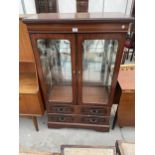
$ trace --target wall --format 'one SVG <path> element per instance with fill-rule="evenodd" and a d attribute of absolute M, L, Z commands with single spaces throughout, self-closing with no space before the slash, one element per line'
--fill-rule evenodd
<path fill-rule="evenodd" d="M 89 0 L 88 12 L 119 12 L 124 13 L 128 15 L 130 15 L 131 10 L 132 6 L 132 2 L 135 0 Z M 58 8 L 59 12 L 64 13 L 75 13 L 76 11 L 76 0 L 57 0 L 58 4 Z M 34 0 L 25 0 L 19 0 L 20 4 L 19 10 L 20 14 L 24 13 L 24 11 L 22 9 L 21 1 L 25 4 L 25 13 L 30 14 L 36 13 L 35 4 Z"/>

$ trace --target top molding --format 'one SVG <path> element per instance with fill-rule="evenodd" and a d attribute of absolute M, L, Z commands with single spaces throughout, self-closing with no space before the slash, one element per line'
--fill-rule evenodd
<path fill-rule="evenodd" d="M 124 14 L 120 13 L 40 13 L 42 14 L 37 14 L 29 16 L 25 18 L 23 18 L 23 22 L 27 24 L 36 24 L 41 23 L 45 24 L 52 23 L 129 23 L 134 22 L 134 18 Z"/>

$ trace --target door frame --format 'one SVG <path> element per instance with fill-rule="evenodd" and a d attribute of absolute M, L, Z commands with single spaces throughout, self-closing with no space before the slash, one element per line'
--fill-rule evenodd
<path fill-rule="evenodd" d="M 71 53 L 71 62 L 72 82 L 72 103 L 64 102 L 59 102 L 57 103 L 64 104 L 77 104 L 76 97 L 77 94 L 76 89 L 76 69 L 75 52 L 75 35 L 73 34 L 53 34 L 47 33 L 49 34 L 43 33 L 37 33 L 33 34 L 30 34 L 30 36 L 32 44 L 33 51 L 36 63 L 38 75 L 39 75 L 39 79 L 41 86 L 42 91 L 43 93 L 44 101 L 46 101 L 46 105 L 48 105 L 47 90 L 44 77 L 43 78 L 43 73 L 41 64 L 38 50 L 36 41 L 40 38 L 51 39 L 59 39 L 59 40 L 63 39 L 68 40 L 70 41 Z"/>
<path fill-rule="evenodd" d="M 81 74 L 78 74 L 78 104 L 82 104 L 85 105 L 89 104 L 90 105 L 89 103 L 83 103 L 82 100 L 82 89 L 83 83 L 82 76 L 83 68 L 82 70 L 83 63 L 82 65 L 83 53 L 83 44 L 84 40 L 90 40 L 105 39 L 114 40 L 118 40 L 118 49 L 115 61 L 114 69 L 113 74 L 112 81 L 110 89 L 110 92 L 108 98 L 108 103 L 106 105 L 111 106 L 113 103 L 113 98 L 116 85 L 119 71 L 121 61 L 123 53 L 125 39 L 125 35 L 127 34 L 121 33 L 96 33 L 88 34 L 84 33 L 86 34 L 79 34 L 77 39 L 78 43 L 78 68 L 77 72 Z M 104 104 L 91 103 L 91 105 L 104 105 Z"/>

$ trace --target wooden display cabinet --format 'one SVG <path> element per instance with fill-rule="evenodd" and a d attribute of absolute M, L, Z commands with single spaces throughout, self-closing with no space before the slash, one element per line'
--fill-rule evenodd
<path fill-rule="evenodd" d="M 44 98 L 45 100 L 48 113 L 48 127 L 51 128 L 72 127 L 89 128 L 102 131 L 109 131 L 109 125 L 110 113 L 120 64 L 124 46 L 125 36 L 128 30 L 129 24 L 134 19 L 122 14 L 114 14 L 108 13 L 106 14 L 94 13 L 58 14 L 54 13 L 52 14 L 40 14 L 24 19 L 28 29 L 32 43 L 34 53 Z"/>

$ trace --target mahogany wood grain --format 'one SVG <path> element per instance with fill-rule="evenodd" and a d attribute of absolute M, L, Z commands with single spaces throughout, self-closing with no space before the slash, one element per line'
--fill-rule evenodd
<path fill-rule="evenodd" d="M 98 131 L 104 132 L 108 132 L 109 130 L 109 125 L 103 125 L 89 124 L 74 123 L 59 122 L 48 122 L 48 128 L 69 128 L 67 127 L 73 128 L 77 128 L 92 129 Z"/>
<path fill-rule="evenodd" d="M 124 47 L 125 37 L 129 27 L 129 23 L 133 22 L 134 18 L 127 16 L 123 14 L 102 13 L 90 13 L 62 14 L 38 14 L 22 20 L 26 23 L 30 35 L 38 73 L 40 82 L 47 108 L 48 114 L 55 114 L 55 118 L 57 115 L 72 114 L 85 115 L 86 118 L 89 114 L 91 117 L 97 117 L 102 115 L 109 117 L 114 95 L 114 91 L 117 83 L 117 79 L 118 75 Z M 83 41 L 87 39 L 87 40 L 100 39 L 118 40 L 118 51 L 116 56 L 116 60 L 113 68 L 114 72 L 112 79 L 111 87 L 108 90 L 108 94 L 104 93 L 102 97 L 101 90 L 94 88 L 90 91 L 91 89 L 86 88 L 84 92 L 82 92 L 83 83 L 82 78 L 82 65 L 83 45 Z M 71 45 L 72 76 L 72 101 L 70 105 L 65 101 L 71 100 L 70 95 L 71 89 L 66 88 L 66 92 L 62 89 L 50 94 L 50 100 L 48 100 L 49 91 L 44 78 L 38 50 L 36 41 L 41 38 L 46 39 L 62 39 L 69 40 Z M 48 121 L 48 127 L 51 128 L 72 127 L 76 127 L 92 129 L 103 131 L 109 131 L 109 125 L 93 124 L 86 123 L 89 119 L 85 119 L 85 124 L 83 123 L 77 123 L 77 120 L 71 123 L 67 122 L 52 122 Z M 84 95 L 84 99 L 87 103 L 85 103 L 81 100 Z M 92 100 L 97 100 L 93 104 L 92 105 Z M 105 104 L 96 104 L 101 103 L 101 99 Z M 92 93 L 95 93 L 95 99 Z M 61 93 L 61 97 L 57 95 Z M 55 98 L 53 101 L 53 96 Z"/>
<path fill-rule="evenodd" d="M 87 23 L 95 23 L 93 22 L 103 23 L 107 22 L 114 23 L 128 23 L 134 20 L 134 18 L 129 16 L 122 13 L 113 13 L 107 12 L 109 13 L 47 13 L 49 14 L 45 13 L 37 14 L 33 16 L 24 19 L 25 24 L 26 23 L 38 23 L 36 24 L 43 23 L 78 23 L 82 22 Z"/>
<path fill-rule="evenodd" d="M 65 114 L 53 113 L 49 113 L 48 116 L 48 122 L 62 122 L 75 123 L 90 124 L 104 125 L 108 125 L 109 123 L 109 121 L 110 117 L 108 116 L 93 116 L 89 115 L 73 114 Z"/>
<path fill-rule="evenodd" d="M 68 103 L 72 103 L 73 98 L 71 97 L 73 96 L 72 93 L 72 86 L 53 86 L 51 89 L 50 93 L 49 91 L 48 101 L 51 102 L 59 102 L 57 103 L 63 102 L 61 103 L 65 102 Z"/>
<path fill-rule="evenodd" d="M 108 104 L 108 94 L 107 89 L 103 87 L 87 86 L 83 86 L 82 91 L 83 95 L 82 93 L 82 103 L 85 104 L 85 103 L 90 104 Z"/>

